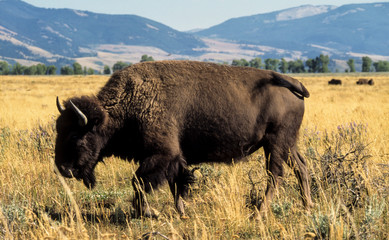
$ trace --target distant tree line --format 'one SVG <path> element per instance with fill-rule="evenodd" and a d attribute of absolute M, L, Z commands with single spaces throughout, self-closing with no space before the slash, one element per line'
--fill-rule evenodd
<path fill-rule="evenodd" d="M 0 75 L 54 75 L 56 74 L 57 68 L 53 65 L 46 66 L 45 64 L 40 64 L 29 66 L 24 66 L 19 63 L 18 62 L 13 65 L 9 65 L 8 63 L 4 61 L 0 61 Z"/>
<path fill-rule="evenodd" d="M 6 61 L 0 61 L 0 75 L 57 75 L 57 67 L 53 65 L 46 66 L 45 64 L 40 64 L 29 66 L 24 66 L 17 62 L 13 65 L 8 64 Z M 111 74 L 111 68 L 107 65 L 104 66 L 102 73 L 95 70 L 91 68 L 83 67 L 79 62 L 75 62 L 71 65 L 62 66 L 59 70 L 59 75 L 82 75 L 105 74 Z M 117 61 L 112 67 L 112 72 L 119 70 L 131 65 L 131 63 L 126 63 L 121 61 Z M 147 55 L 143 55 L 139 62 L 154 61 L 153 57 Z"/>
<path fill-rule="evenodd" d="M 13 66 L 4 61 L 0 61 L 0 75 L 57 75 L 57 67 L 54 65 L 50 65 L 46 66 L 45 64 L 39 64 L 28 66 L 24 66 L 17 62 Z M 75 62 L 72 66 L 64 66 L 60 68 L 60 75 L 85 75 L 94 74 L 96 71 L 90 68 L 83 67 L 79 63 Z"/>
<path fill-rule="evenodd" d="M 321 55 L 315 58 L 309 58 L 304 62 L 300 59 L 295 60 L 287 61 L 283 58 L 279 59 L 274 59 L 270 58 L 266 59 L 263 64 L 261 58 L 255 58 L 249 61 L 245 59 L 239 59 L 241 60 L 234 59 L 230 65 L 237 66 L 245 66 L 276 71 L 283 73 L 325 73 L 330 72 L 329 67 L 330 59 L 328 55 Z M 362 58 L 362 72 L 389 72 L 389 61 L 383 61 L 373 62 L 371 58 L 366 56 Z M 354 59 L 349 59 L 347 62 L 349 68 L 344 71 L 348 72 L 356 72 L 355 61 Z"/>
<path fill-rule="evenodd" d="M 308 58 L 305 62 L 300 59 L 287 61 L 283 58 L 279 59 L 266 58 L 262 63 L 262 59 L 258 57 L 252 59 L 248 61 L 245 59 L 234 59 L 231 64 L 234 66 L 244 66 L 262 69 L 266 69 L 276 71 L 283 73 L 325 73 L 330 72 L 329 67 L 330 59 L 328 55 L 321 55 L 315 58 Z M 53 65 L 38 64 L 30 66 L 24 66 L 17 62 L 13 66 L 4 61 L 0 61 L 0 75 L 57 75 L 57 67 Z M 122 61 L 118 61 L 111 67 L 104 65 L 103 72 L 99 72 L 91 68 L 83 67 L 77 62 L 75 62 L 71 65 L 62 66 L 59 70 L 59 74 L 64 75 L 82 75 L 105 74 L 110 74 L 129 66 L 133 63 L 127 63 Z M 362 58 L 361 72 L 389 72 L 389 61 L 381 61 L 373 62 L 371 58 L 366 56 Z M 344 71 L 349 72 L 356 72 L 355 59 L 349 59 L 347 62 L 348 68 Z M 139 62 L 154 61 L 153 56 L 143 55 Z"/>

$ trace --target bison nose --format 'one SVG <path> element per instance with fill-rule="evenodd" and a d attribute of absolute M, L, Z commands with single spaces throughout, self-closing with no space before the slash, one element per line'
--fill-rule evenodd
<path fill-rule="evenodd" d="M 72 178 L 74 173 L 73 172 L 75 171 L 72 171 L 72 168 L 69 168 L 63 165 L 59 165 L 58 167 L 57 165 L 59 173 L 64 177 L 68 178 Z"/>
<path fill-rule="evenodd" d="M 59 168 L 60 172 L 66 172 L 67 168 L 66 170 L 65 166 L 61 165 Z"/>

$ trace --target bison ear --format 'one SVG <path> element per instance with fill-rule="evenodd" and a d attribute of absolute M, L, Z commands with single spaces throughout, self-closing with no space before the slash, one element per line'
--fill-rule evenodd
<path fill-rule="evenodd" d="M 96 107 L 91 115 L 89 116 L 88 120 L 96 131 L 98 129 L 105 126 L 107 122 L 108 118 L 107 119 L 107 114 L 100 108 Z"/>

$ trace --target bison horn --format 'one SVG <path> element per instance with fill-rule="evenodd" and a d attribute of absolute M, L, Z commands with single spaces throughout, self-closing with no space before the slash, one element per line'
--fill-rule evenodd
<path fill-rule="evenodd" d="M 69 100 L 71 107 L 73 110 L 77 115 L 79 119 L 79 125 L 82 126 L 82 127 L 87 125 L 88 121 L 87 117 L 85 116 L 79 108 L 77 108 L 71 100 Z"/>
<path fill-rule="evenodd" d="M 56 102 L 58 111 L 62 114 L 65 110 L 65 109 L 61 104 L 57 95 Z"/>

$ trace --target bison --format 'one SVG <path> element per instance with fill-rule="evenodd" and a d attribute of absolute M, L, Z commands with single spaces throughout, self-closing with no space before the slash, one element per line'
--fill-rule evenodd
<path fill-rule="evenodd" d="M 132 181 L 135 193 L 133 205 L 138 216 L 151 216 L 152 213 L 145 202 L 145 194 L 167 182 L 174 197 L 176 208 L 181 216 L 185 215 L 183 200 L 188 194 L 188 186 L 195 178 L 187 166 L 206 162 L 231 163 L 244 158 L 263 146 L 269 178 L 264 201 L 258 206 L 261 211 L 272 198 L 276 186 L 284 172 L 283 163 L 293 168 L 301 187 L 301 194 L 304 205 L 308 207 L 312 204 L 309 184 L 310 178 L 304 158 L 297 150 L 296 141 L 304 113 L 304 98 L 309 97 L 309 92 L 300 82 L 292 78 L 272 71 L 191 61 L 159 61 L 139 63 L 114 73 L 105 85 L 96 96 L 84 96 L 72 98 L 61 104 L 57 98 L 57 107 L 60 113 L 56 123 L 57 135 L 55 149 L 55 163 L 60 173 L 65 177 L 73 177 L 84 182 L 87 187 L 92 188 L 95 184 L 94 167 L 106 157 L 113 155 L 126 160 L 138 162 L 139 166 Z"/>
<path fill-rule="evenodd" d="M 362 78 L 360 79 L 355 83 L 358 85 L 374 85 L 374 83 L 373 79 L 369 79 L 371 80 Z"/>
<path fill-rule="evenodd" d="M 342 80 L 336 79 L 330 79 L 332 80 L 328 81 L 328 84 L 331 85 L 342 85 Z"/>

